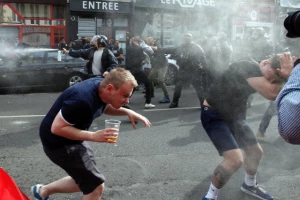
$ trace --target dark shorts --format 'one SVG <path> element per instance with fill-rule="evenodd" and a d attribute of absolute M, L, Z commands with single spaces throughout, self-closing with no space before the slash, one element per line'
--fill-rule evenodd
<path fill-rule="evenodd" d="M 237 118 L 230 120 L 226 120 L 214 109 L 203 105 L 201 113 L 201 121 L 203 126 L 211 140 L 214 145 L 218 151 L 221 156 L 225 151 L 247 147 L 248 146 L 254 145 L 258 143 L 256 138 L 253 132 L 247 123 L 244 118 Z"/>
<path fill-rule="evenodd" d="M 66 171 L 68 175 L 72 177 L 75 181 L 84 195 L 86 195 L 92 192 L 100 185 L 105 182 L 105 178 L 96 167 L 95 157 L 94 156 L 91 148 L 87 142 L 84 142 L 80 144 L 68 145 L 64 145 L 66 147 L 53 150 L 49 150 L 44 147 L 44 150 L 46 154 L 50 159 L 54 163 L 59 166 Z"/>

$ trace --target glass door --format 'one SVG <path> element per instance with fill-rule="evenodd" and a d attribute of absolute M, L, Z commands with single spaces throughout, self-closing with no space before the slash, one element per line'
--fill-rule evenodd
<path fill-rule="evenodd" d="M 113 28 L 112 19 L 110 18 L 97 18 L 96 23 L 96 35 L 104 35 L 109 39 L 107 40 L 112 39 L 113 39 L 112 28 Z"/>
<path fill-rule="evenodd" d="M 52 30 L 53 37 L 50 38 L 54 38 L 51 41 L 51 47 L 54 48 L 58 48 L 59 45 L 61 40 L 64 39 L 65 41 L 66 33 L 66 27 L 53 27 Z"/>

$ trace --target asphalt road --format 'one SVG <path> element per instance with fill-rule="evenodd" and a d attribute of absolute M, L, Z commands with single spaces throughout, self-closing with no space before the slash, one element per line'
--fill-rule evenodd
<path fill-rule="evenodd" d="M 117 146 L 99 143 L 90 143 L 93 149 L 97 159 L 98 166 L 106 178 L 106 186 L 103 197 L 104 200 L 201 200 L 206 193 L 211 181 L 211 174 L 221 159 L 203 129 L 199 118 L 200 114 L 199 103 L 193 88 L 188 88 L 183 91 L 178 109 L 169 109 L 167 104 L 160 104 L 156 103 L 162 98 L 162 89 L 156 89 L 156 95 L 152 102 L 157 105 L 155 109 L 144 110 L 144 95 L 141 91 L 134 93 L 130 104 L 133 109 L 149 118 L 152 123 L 152 128 L 144 128 L 143 124 L 139 123 L 137 130 L 133 129 L 126 117 L 112 117 L 105 115 L 95 120 L 91 127 L 91 130 L 103 129 L 104 125 L 104 120 L 109 118 L 120 119 L 122 122 Z M 44 153 L 38 135 L 39 124 L 59 93 L 40 93 L 34 94 L 0 95 L 0 166 L 12 176 L 20 188 L 29 196 L 31 186 L 38 183 L 48 183 L 66 175 L 62 170 L 50 162 Z M 287 144 L 279 136 L 277 130 L 277 117 L 274 116 L 266 134 L 266 142 L 261 143 L 265 153 L 258 171 L 258 182 L 277 199 L 299 199 L 300 171 L 300 154 L 299 147 Z M 244 172 L 241 168 L 230 180 L 220 193 L 218 200 L 250 200 L 255 199 L 240 191 L 240 187 L 244 177 Z M 247 118 L 252 128 L 256 132 L 263 113 L 268 106 L 268 102 L 256 94 L 251 108 L 248 111 Z M 81 193 L 74 194 L 62 194 L 52 195 L 50 199 L 60 200 L 65 199 L 77 200 L 81 199 Z M 173 91 L 172 87 L 168 87 L 171 95 Z"/>

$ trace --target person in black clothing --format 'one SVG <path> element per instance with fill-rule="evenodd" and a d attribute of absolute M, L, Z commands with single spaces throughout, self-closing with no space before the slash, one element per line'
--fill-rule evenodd
<path fill-rule="evenodd" d="M 83 49 L 82 46 L 82 39 L 72 39 L 71 42 L 70 42 L 68 47 L 71 49 L 76 50 Z"/>
<path fill-rule="evenodd" d="M 20 38 L 16 38 L 16 40 L 15 47 L 21 49 L 30 47 L 30 45 L 22 42 L 18 39 Z"/>
<path fill-rule="evenodd" d="M 92 75 L 93 76 L 100 76 L 105 77 L 106 74 L 111 70 L 117 67 L 118 65 L 117 60 L 112 52 L 107 48 L 106 48 L 108 44 L 106 36 L 102 35 L 95 35 L 92 39 L 93 47 L 88 49 L 82 49 L 76 50 L 70 49 L 69 51 L 65 49 L 63 49 L 62 53 L 64 54 L 68 54 L 73 57 L 77 57 L 76 58 L 80 57 L 84 59 L 89 60 L 86 65 L 88 73 Z"/>
<path fill-rule="evenodd" d="M 179 98 L 180 98 L 183 85 L 187 83 L 191 83 L 195 89 L 197 93 L 201 105 L 202 107 L 205 96 L 205 90 L 209 88 L 207 77 L 206 77 L 208 72 L 207 69 L 207 64 L 203 49 L 198 45 L 192 42 L 192 38 L 193 38 L 191 34 L 188 33 L 183 35 L 183 44 L 178 47 L 170 48 L 163 48 L 162 51 L 167 54 L 171 54 L 173 58 L 177 61 L 177 63 L 180 67 L 179 69 L 177 79 L 176 77 L 175 89 L 172 102 L 168 108 L 173 108 L 178 107 Z"/>
<path fill-rule="evenodd" d="M 64 48 L 67 49 L 68 48 L 64 39 L 62 38 L 60 41 L 59 45 L 58 43 L 59 50 L 63 50 Z"/>
<path fill-rule="evenodd" d="M 144 83 L 146 90 L 146 91 L 145 98 L 146 96 L 145 108 L 153 108 L 156 106 L 152 104 L 151 103 L 151 91 L 150 82 L 148 77 L 142 69 L 143 62 L 145 59 L 145 55 L 142 47 L 140 46 L 141 40 L 139 36 L 136 36 L 132 38 L 132 42 L 130 46 L 128 48 L 126 52 L 127 53 L 126 58 L 126 69 L 130 71 L 137 81 L 139 85 L 140 84 Z"/>
<path fill-rule="evenodd" d="M 117 39 L 114 44 L 113 51 L 113 52 L 115 56 L 118 61 L 118 63 L 120 66 L 123 60 L 124 60 L 123 55 L 123 50 L 120 46 L 119 48 L 119 42 Z"/>
<path fill-rule="evenodd" d="M 109 39 L 108 42 L 108 47 L 112 52 L 114 48 L 114 39 Z"/>
<path fill-rule="evenodd" d="M 81 37 L 82 45 L 82 49 L 87 49 L 91 47 L 90 42 L 90 38 L 88 37 Z"/>
<path fill-rule="evenodd" d="M 214 171 L 211 184 L 206 195 L 202 200 L 216 200 L 220 191 L 238 169 L 244 165 L 245 171 L 245 178 L 241 190 L 246 193 L 254 196 L 260 199 L 269 200 L 273 200 L 273 197 L 265 191 L 257 184 L 256 175 L 258 166 L 263 155 L 263 151 L 254 134 L 246 121 L 246 106 L 249 95 L 258 92 L 267 99 L 274 100 L 281 89 L 281 83 L 283 79 L 278 72 L 280 68 L 280 60 L 283 58 L 282 55 L 276 55 L 271 58 L 264 60 L 258 63 L 253 60 L 241 60 L 232 63 L 224 73 L 211 85 L 201 110 L 201 122 L 210 139 L 218 151 L 220 156 L 224 158 Z"/>

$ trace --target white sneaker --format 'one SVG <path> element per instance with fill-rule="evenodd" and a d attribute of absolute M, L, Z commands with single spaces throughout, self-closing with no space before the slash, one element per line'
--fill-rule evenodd
<path fill-rule="evenodd" d="M 155 105 L 154 105 L 150 103 L 148 105 L 146 102 L 145 107 L 146 109 L 155 108 Z"/>

